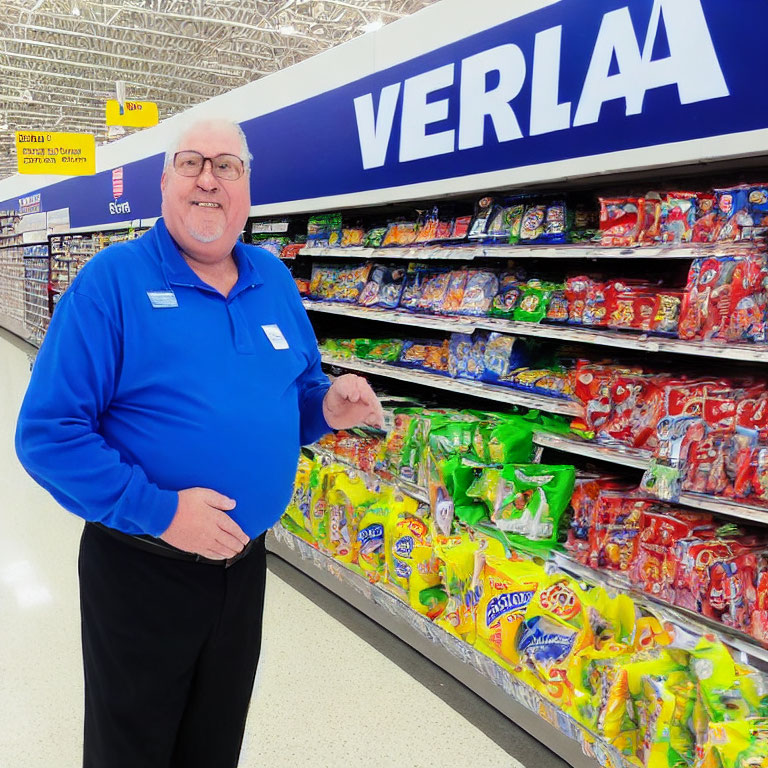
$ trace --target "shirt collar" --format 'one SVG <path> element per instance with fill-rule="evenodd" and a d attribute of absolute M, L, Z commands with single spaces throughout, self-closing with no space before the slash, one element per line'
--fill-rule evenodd
<path fill-rule="evenodd" d="M 170 284 L 197 286 L 203 288 L 210 288 L 191 268 L 182 255 L 179 247 L 169 232 L 162 218 L 159 218 L 153 228 L 158 244 L 158 249 L 163 270 Z M 230 298 L 245 288 L 263 284 L 261 276 L 246 245 L 238 239 L 233 250 L 233 255 L 238 271 L 238 280 L 230 294 Z"/>

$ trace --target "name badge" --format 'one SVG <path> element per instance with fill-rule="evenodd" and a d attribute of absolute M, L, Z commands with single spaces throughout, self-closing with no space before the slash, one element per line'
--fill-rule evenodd
<path fill-rule="evenodd" d="M 274 324 L 270 324 L 261 326 L 265 334 L 275 350 L 281 350 L 288 349 L 289 345 L 278 325 Z"/>
<path fill-rule="evenodd" d="M 178 302 L 175 294 L 171 291 L 147 291 L 147 295 L 153 308 L 173 308 L 178 307 Z"/>

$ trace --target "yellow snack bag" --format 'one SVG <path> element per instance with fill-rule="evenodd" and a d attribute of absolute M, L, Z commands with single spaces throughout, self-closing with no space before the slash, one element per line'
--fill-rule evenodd
<path fill-rule="evenodd" d="M 311 492 L 310 479 L 313 471 L 318 471 L 315 461 L 302 454 L 299 459 L 292 498 L 284 514 L 293 521 L 296 526 L 311 533 Z"/>
<path fill-rule="evenodd" d="M 546 575 L 542 567 L 530 561 L 514 561 L 492 556 L 486 556 L 482 576 L 482 590 L 477 607 L 477 626 L 476 647 L 488 655 L 499 658 L 509 666 L 514 667 L 521 661 L 517 649 L 517 636 L 528 606 Z"/>
<path fill-rule="evenodd" d="M 696 763 L 696 768 L 768 768 L 768 718 L 750 718 L 744 720 L 727 723 L 714 723 L 710 725 L 706 741 L 699 751 L 699 758 Z"/>
<path fill-rule="evenodd" d="M 321 544 L 330 555 L 342 562 L 355 563 L 357 558 L 357 532 L 360 519 L 364 506 L 375 498 L 375 493 L 367 486 L 363 477 L 353 471 L 342 470 L 328 476 L 328 484 L 326 488 L 326 517 L 325 538 Z"/>

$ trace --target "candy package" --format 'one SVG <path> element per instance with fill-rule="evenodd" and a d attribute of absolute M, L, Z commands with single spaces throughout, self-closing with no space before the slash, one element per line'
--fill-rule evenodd
<path fill-rule="evenodd" d="M 515 562 L 489 555 L 485 557 L 482 573 L 482 589 L 477 608 L 477 638 L 475 644 L 478 649 L 487 654 L 500 659 L 512 667 L 519 663 L 517 643 L 520 630 L 527 607 L 540 585 L 546 578 L 543 568 L 531 562 L 519 560 Z"/>
<path fill-rule="evenodd" d="M 491 242 L 514 242 L 519 236 L 523 205 L 518 200 L 501 200 L 494 207 L 486 228 L 485 239 Z"/>
<path fill-rule="evenodd" d="M 446 298 L 451 276 L 451 273 L 446 271 L 432 272 L 424 282 L 421 295 L 418 304 L 419 312 L 436 313 L 440 311 Z"/>
<path fill-rule="evenodd" d="M 380 247 L 399 246 L 401 247 L 414 244 L 418 233 L 418 226 L 416 222 L 397 221 L 389 224 L 386 234 L 383 239 Z"/>
<path fill-rule="evenodd" d="M 511 274 L 502 276 L 496 296 L 493 299 L 489 311 L 490 316 L 502 317 L 509 319 L 513 319 L 513 314 L 522 293 L 522 284 L 516 275 Z"/>
<path fill-rule="evenodd" d="M 361 306 L 381 307 L 393 309 L 399 305 L 405 282 L 406 271 L 401 268 L 392 268 L 380 265 L 374 265 L 371 269 L 368 281 L 360 294 L 358 302 Z"/>
<path fill-rule="evenodd" d="M 487 196 L 480 199 L 475 206 L 475 214 L 468 235 L 469 240 L 483 240 L 487 238 L 490 225 L 501 209 L 493 197 Z"/>
<path fill-rule="evenodd" d="M 410 311 L 418 311 L 424 288 L 430 274 L 426 269 L 409 267 L 406 276 L 400 300 L 401 307 Z"/>
<path fill-rule="evenodd" d="M 523 368 L 511 372 L 507 375 L 500 378 L 499 383 L 517 389 L 524 390 L 551 397 L 566 399 L 572 399 L 573 395 L 572 377 L 571 372 L 564 368 L 553 367 L 538 369 Z"/>
<path fill-rule="evenodd" d="M 546 317 L 548 304 L 554 287 L 552 284 L 533 280 L 521 285 L 521 294 L 513 313 L 513 320 L 518 321 L 539 323 Z"/>
<path fill-rule="evenodd" d="M 640 202 L 640 224 L 638 238 L 638 243 L 644 245 L 654 244 L 661 240 L 662 220 L 662 207 L 661 196 L 657 193 L 648 193 Z"/>
<path fill-rule="evenodd" d="M 492 271 L 473 271 L 468 273 L 461 301 L 455 312 L 460 315 L 481 316 L 486 315 L 497 292 L 499 285 L 498 278 Z"/>
<path fill-rule="evenodd" d="M 463 240 L 468 236 L 472 222 L 472 216 L 461 216 L 455 218 L 453 222 L 449 240 Z"/>
<path fill-rule="evenodd" d="M 546 313 L 546 320 L 549 322 L 563 323 L 568 321 L 569 317 L 569 303 L 563 286 L 555 289 L 551 293 Z"/>
<path fill-rule="evenodd" d="M 531 205 L 527 205 L 522 219 L 520 231 L 520 244 L 529 244 L 537 242 L 543 242 L 547 226 L 547 213 L 548 209 L 545 204 L 535 204 Z"/>
<path fill-rule="evenodd" d="M 667 192 L 662 200 L 661 225 L 661 242 L 678 244 L 683 243 L 690 243 L 693 239 L 693 235 L 696 217 L 697 194 L 689 192 Z"/>
<path fill-rule="evenodd" d="M 253 236 L 253 245 L 264 249 L 276 257 L 280 257 L 283 250 L 290 242 L 289 237 L 277 237 L 273 235 L 257 234 Z"/>
<path fill-rule="evenodd" d="M 363 246 L 369 248 L 377 248 L 381 246 L 388 230 L 388 227 L 376 227 L 369 230 L 366 234 L 363 241 Z"/>
<path fill-rule="evenodd" d="M 402 366 L 421 369 L 436 373 L 448 375 L 450 354 L 449 345 L 449 340 L 439 341 L 409 341 L 404 342 L 402 353 L 398 362 Z"/>
<path fill-rule="evenodd" d="M 321 300 L 328 300 L 353 303 L 357 302 L 368 280 L 371 269 L 370 263 L 354 267 L 327 267 L 315 264 L 312 269 L 312 276 L 310 284 L 310 298 Z"/>
<path fill-rule="evenodd" d="M 616 246 L 624 247 L 637 245 L 643 220 L 641 213 L 644 203 L 642 198 L 627 198 L 600 198 L 601 211 L 600 218 L 601 241 L 602 245 L 611 247 Z"/>
<path fill-rule="evenodd" d="M 467 496 L 484 501 L 490 513 L 491 519 L 499 529 L 535 540 L 549 540 L 557 537 L 560 522 L 569 502 L 574 487 L 575 475 L 574 467 L 565 465 L 510 464 L 501 468 L 486 468 L 467 491 Z"/>
<path fill-rule="evenodd" d="M 473 335 L 461 334 L 451 334 L 449 349 L 449 372 L 452 377 L 479 380 L 485 371 L 484 361 L 488 336 L 486 332 L 477 332 Z"/>
<path fill-rule="evenodd" d="M 307 247 L 336 247 L 340 245 L 342 234 L 342 213 L 336 213 L 334 214 L 326 214 L 311 216 L 308 221 L 307 236 Z"/>
<path fill-rule="evenodd" d="M 325 536 L 318 541 L 328 554 L 342 562 L 353 563 L 357 561 L 357 536 L 361 513 L 365 506 L 372 501 L 375 489 L 368 486 L 364 478 L 353 470 L 332 471 L 326 476 L 327 484 L 323 487 L 326 503 L 326 513 Z"/>
<path fill-rule="evenodd" d="M 481 375 L 482 380 L 491 383 L 497 383 L 503 378 L 508 376 L 514 371 L 526 365 L 529 360 L 528 347 L 523 340 L 513 336 L 492 332 L 488 337 L 485 347 L 483 371 Z"/>
<path fill-rule="evenodd" d="M 449 273 L 448 282 L 443 300 L 440 306 L 435 311 L 444 314 L 456 314 L 461 306 L 469 274 L 468 270 L 463 269 L 459 270 L 455 270 Z"/>
<path fill-rule="evenodd" d="M 360 228 L 344 228 L 342 231 L 341 243 L 340 244 L 342 248 L 353 247 L 362 247 L 366 234 L 365 230 Z"/>
<path fill-rule="evenodd" d="M 711 243 L 717 238 L 718 218 L 718 212 L 716 206 L 716 199 L 715 195 L 707 193 L 697 193 L 696 200 L 692 238 L 692 242 L 697 243 Z"/>
<path fill-rule="evenodd" d="M 299 459 L 296 477 L 294 483 L 293 495 L 285 513 L 295 524 L 299 528 L 311 533 L 311 498 L 312 488 L 310 482 L 313 471 L 318 473 L 319 469 L 313 460 L 302 454 Z"/>

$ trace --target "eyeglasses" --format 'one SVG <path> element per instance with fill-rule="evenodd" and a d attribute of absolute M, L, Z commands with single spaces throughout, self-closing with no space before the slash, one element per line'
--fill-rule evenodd
<path fill-rule="evenodd" d="M 214 157 L 205 157 L 197 151 L 188 150 L 177 152 L 173 158 L 173 167 L 178 174 L 187 177 L 197 177 L 202 173 L 206 161 L 211 161 L 211 171 L 214 177 L 225 180 L 237 180 L 244 174 L 244 163 L 239 157 L 229 154 L 221 154 Z"/>

